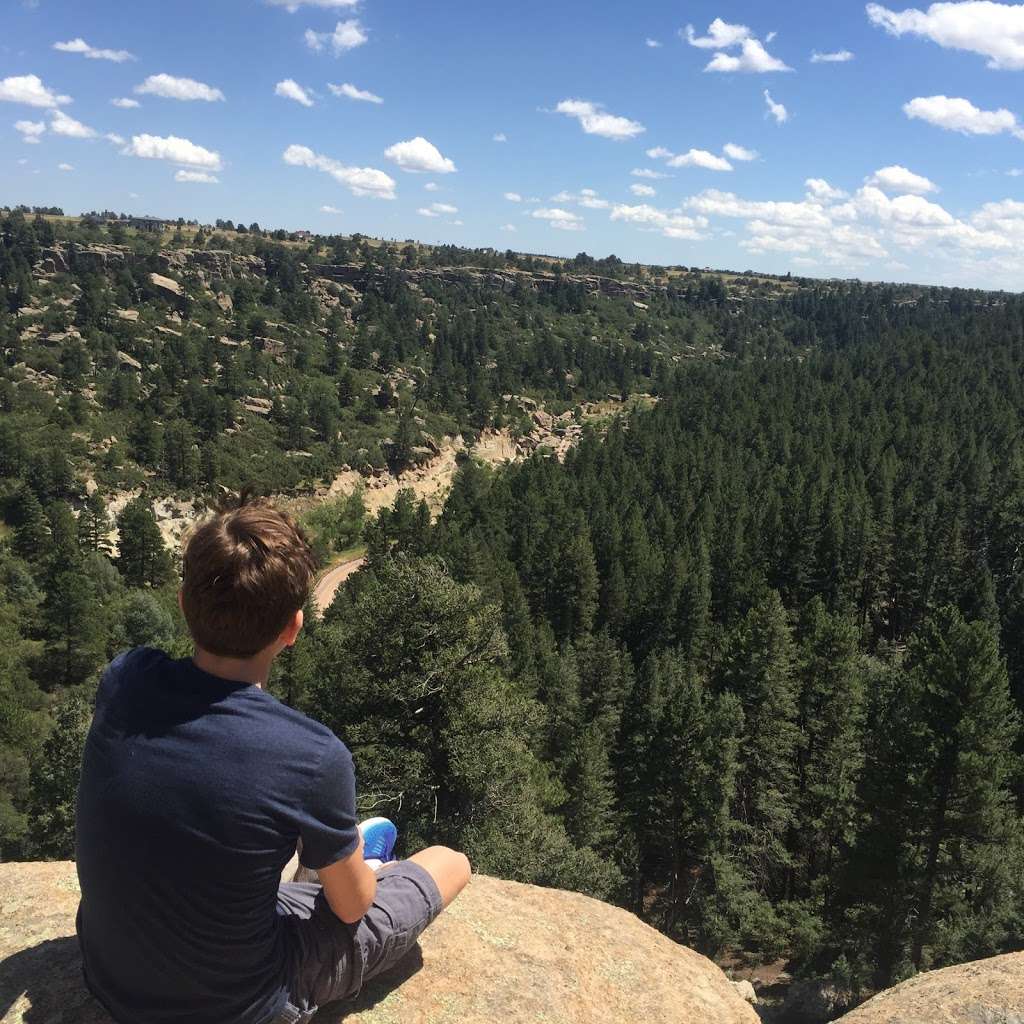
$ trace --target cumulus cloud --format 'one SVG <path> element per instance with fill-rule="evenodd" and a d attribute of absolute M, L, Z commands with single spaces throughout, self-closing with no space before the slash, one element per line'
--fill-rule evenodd
<path fill-rule="evenodd" d="M 443 215 L 453 215 L 458 213 L 458 208 L 450 204 L 435 202 L 428 207 L 420 208 L 417 212 L 421 215 L 429 217 L 437 217 Z"/>
<path fill-rule="evenodd" d="M 921 119 L 942 128 L 964 134 L 991 135 L 1009 132 L 1019 137 L 1024 137 L 1024 133 L 1012 112 L 1004 108 L 993 111 L 982 110 L 966 99 L 939 95 L 928 97 L 917 97 L 904 105 L 903 111 L 911 119 Z"/>
<path fill-rule="evenodd" d="M 583 230 L 585 226 L 578 214 L 559 208 L 539 208 L 532 211 L 530 215 L 535 218 L 547 221 L 551 227 L 561 230 L 576 231 Z"/>
<path fill-rule="evenodd" d="M 724 172 L 733 170 L 733 166 L 724 158 L 711 153 L 705 150 L 692 148 L 686 153 L 673 156 L 668 161 L 668 166 L 675 168 L 690 167 L 698 167 L 709 170 Z"/>
<path fill-rule="evenodd" d="M 180 169 L 175 173 L 174 180 L 180 183 L 215 184 L 219 183 L 219 179 L 214 175 L 207 172 Z"/>
<path fill-rule="evenodd" d="M 115 145 L 120 146 L 124 146 L 126 141 L 122 135 L 115 133 L 105 133 L 103 138 Z"/>
<path fill-rule="evenodd" d="M 743 25 L 726 23 L 723 19 L 716 17 L 710 24 L 707 35 L 698 38 L 692 25 L 686 25 L 685 33 L 681 33 L 691 46 L 708 49 L 727 49 L 738 44 L 751 37 L 750 29 Z"/>
<path fill-rule="evenodd" d="M 833 52 L 820 53 L 816 51 L 812 52 L 811 59 L 811 63 L 845 63 L 853 60 L 855 56 L 853 52 L 844 49 L 839 51 Z"/>
<path fill-rule="evenodd" d="M 663 45 L 661 42 L 649 37 L 645 39 L 645 45 L 649 48 L 659 48 Z"/>
<path fill-rule="evenodd" d="M 439 190 L 440 186 L 435 182 L 426 182 L 424 185 L 424 190 L 432 192 Z"/>
<path fill-rule="evenodd" d="M 739 73 L 758 73 L 791 71 L 792 69 L 782 61 L 770 55 L 759 40 L 753 38 L 743 39 L 740 56 L 735 56 L 722 52 L 716 53 L 704 70 L 708 72 Z"/>
<path fill-rule="evenodd" d="M 324 213 L 337 215 L 344 212 L 340 209 L 332 205 L 326 204 L 320 207 L 320 212 Z"/>
<path fill-rule="evenodd" d="M 134 109 L 140 107 L 140 103 L 136 100 L 129 98 L 120 97 L 110 100 L 111 104 L 122 109 Z"/>
<path fill-rule="evenodd" d="M 369 91 L 360 89 L 350 83 L 344 83 L 339 86 L 334 84 L 328 83 L 328 87 L 335 96 L 343 96 L 353 100 L 377 104 L 381 104 L 384 102 L 381 97 Z"/>
<path fill-rule="evenodd" d="M 402 170 L 412 173 L 430 173 L 445 174 L 455 172 L 457 169 L 453 161 L 443 156 L 435 146 L 422 136 L 418 136 L 413 139 L 397 143 L 384 150 L 384 157 L 397 164 Z"/>
<path fill-rule="evenodd" d="M 62 111 L 57 110 L 53 112 L 50 124 L 50 130 L 55 134 L 69 137 L 86 139 L 95 138 L 98 133 L 93 129 L 72 118 Z"/>
<path fill-rule="evenodd" d="M 206 84 L 189 78 L 172 76 L 162 73 L 150 76 L 133 90 L 138 94 L 149 94 L 181 101 L 202 101 L 209 102 L 222 101 L 226 98 L 221 91 Z"/>
<path fill-rule="evenodd" d="M 269 6 L 282 7 L 294 15 L 302 6 L 333 9 L 349 9 L 357 7 L 361 0 L 266 0 Z"/>
<path fill-rule="evenodd" d="M 34 122 L 26 120 L 20 120 L 13 125 L 17 131 L 21 134 L 23 142 L 30 144 L 38 144 L 40 140 L 40 136 L 46 132 L 46 124 L 43 122 Z"/>
<path fill-rule="evenodd" d="M 651 186 L 639 183 L 634 183 L 630 185 L 630 190 L 633 195 L 640 197 L 652 197 L 656 195 L 656 190 Z"/>
<path fill-rule="evenodd" d="M 630 171 L 631 176 L 654 180 L 667 178 L 669 176 L 653 169 L 645 168 L 635 168 Z"/>
<path fill-rule="evenodd" d="M 220 154 L 193 143 L 189 140 L 175 136 L 161 137 L 148 134 L 134 135 L 131 142 L 124 150 L 124 154 L 145 159 L 159 159 L 182 165 L 214 171 L 220 170 L 222 166 Z"/>
<path fill-rule="evenodd" d="M 572 193 L 564 190 L 551 197 L 551 202 L 562 203 L 570 202 L 578 204 L 586 208 L 595 209 L 605 209 L 611 205 L 608 200 L 602 199 L 594 189 L 584 188 L 578 193 Z"/>
<path fill-rule="evenodd" d="M 304 38 L 308 47 L 315 52 L 320 52 L 329 47 L 336 57 L 366 43 L 368 39 L 367 32 L 361 24 L 358 19 L 350 19 L 343 22 L 339 21 L 332 32 L 317 32 L 311 29 L 306 30 Z"/>
<path fill-rule="evenodd" d="M 498 143 L 503 143 L 507 142 L 507 137 L 505 133 L 501 132 L 496 132 L 492 137 L 492 141 Z"/>
<path fill-rule="evenodd" d="M 869 3 L 866 9 L 869 20 L 895 37 L 909 34 L 927 38 L 945 48 L 968 51 L 988 58 L 987 67 L 1009 71 L 1024 69 L 1024 4 L 1009 5 L 985 0 L 965 0 L 965 2 L 935 2 L 925 11 L 914 8 L 896 12 L 876 3 Z"/>
<path fill-rule="evenodd" d="M 891 165 L 880 169 L 866 180 L 866 184 L 874 186 L 885 192 L 910 193 L 920 195 L 939 191 L 938 186 L 927 178 L 917 174 L 900 165 Z"/>
<path fill-rule="evenodd" d="M 699 240 L 706 237 L 702 230 L 708 225 L 705 217 L 691 217 L 678 210 L 665 211 L 647 204 L 635 205 L 617 204 L 612 209 L 610 216 L 611 221 L 622 221 L 641 225 L 647 230 L 655 230 L 667 237 L 685 240 Z"/>
<path fill-rule="evenodd" d="M 75 170 L 72 164 L 66 163 L 60 163 L 58 166 L 58 170 L 64 172 L 71 172 Z"/>
<path fill-rule="evenodd" d="M 0 101 L 14 102 L 36 107 L 53 108 L 71 102 L 71 97 L 57 94 L 43 84 L 40 78 L 34 74 L 23 76 L 13 76 L 0 80 Z"/>
<path fill-rule="evenodd" d="M 751 150 L 730 142 L 723 147 L 723 151 L 726 157 L 741 162 L 748 162 L 756 160 L 759 154 L 755 151 Z"/>
<path fill-rule="evenodd" d="M 513 192 L 505 192 L 503 195 L 506 200 L 517 203 L 522 202 L 523 197 L 519 193 Z"/>
<path fill-rule="evenodd" d="M 767 108 L 767 112 L 766 116 L 772 116 L 778 124 L 786 123 L 789 116 L 787 108 L 781 103 L 775 102 L 767 89 L 763 91 Z"/>
<path fill-rule="evenodd" d="M 89 45 L 81 37 L 65 42 L 58 42 L 53 44 L 53 49 L 64 52 L 81 54 L 87 58 L 111 61 L 117 63 L 135 60 L 135 56 L 126 50 L 99 49 Z"/>
<path fill-rule="evenodd" d="M 292 79 L 286 79 L 277 83 L 275 87 L 275 95 L 295 101 L 306 107 L 310 107 L 314 106 L 314 102 L 307 91 Z"/>
<path fill-rule="evenodd" d="M 499 230 L 506 232 L 514 233 L 517 231 L 517 227 L 512 224 L 506 224 L 501 226 Z"/>
<path fill-rule="evenodd" d="M 831 185 L 824 179 L 816 178 L 810 178 L 805 181 L 808 197 L 823 203 L 840 200 L 848 197 L 846 192 Z"/>
<path fill-rule="evenodd" d="M 316 153 L 308 147 L 297 145 L 291 145 L 284 151 L 283 160 L 290 165 L 307 167 L 326 173 L 345 186 L 355 195 L 384 199 L 394 199 L 396 183 L 389 175 L 379 169 L 347 166 L 331 158 Z"/>
<path fill-rule="evenodd" d="M 624 117 L 605 112 L 602 105 L 585 100 L 565 99 L 557 104 L 555 111 L 577 119 L 586 134 L 592 134 L 617 141 L 633 138 L 646 130 L 642 124 Z"/>

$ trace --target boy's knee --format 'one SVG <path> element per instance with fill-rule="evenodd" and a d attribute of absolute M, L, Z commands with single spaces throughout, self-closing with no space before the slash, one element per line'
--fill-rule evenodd
<path fill-rule="evenodd" d="M 446 872 L 453 881 L 457 881 L 460 889 L 469 883 L 472 869 L 470 861 L 464 853 L 442 846 L 434 846 L 423 852 L 443 864 Z"/>

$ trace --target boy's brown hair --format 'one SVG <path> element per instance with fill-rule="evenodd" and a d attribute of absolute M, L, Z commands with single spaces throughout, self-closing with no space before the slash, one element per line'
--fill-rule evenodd
<path fill-rule="evenodd" d="M 192 638 L 200 648 L 223 657 L 249 658 L 273 643 L 308 598 L 317 564 L 305 535 L 290 516 L 244 491 L 239 497 L 220 504 L 215 515 L 198 526 L 188 540 L 183 557 L 182 609 Z"/>

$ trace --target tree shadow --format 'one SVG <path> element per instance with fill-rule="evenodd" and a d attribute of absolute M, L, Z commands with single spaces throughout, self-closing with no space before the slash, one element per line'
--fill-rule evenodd
<path fill-rule="evenodd" d="M 47 940 L 11 955 L 0 962 L 0 1020 L 28 1024 L 113 1024 L 112 1019 L 102 1006 L 87 990 L 82 975 L 80 953 L 77 938 L 71 936 Z M 371 1009 L 422 968 L 424 959 L 417 943 L 396 965 L 366 983 L 357 999 L 330 1003 L 321 1008 L 314 1019 L 315 1024 L 337 1024 L 350 1014 Z"/>

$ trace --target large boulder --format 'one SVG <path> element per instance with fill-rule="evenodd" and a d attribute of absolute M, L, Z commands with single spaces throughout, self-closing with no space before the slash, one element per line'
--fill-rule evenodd
<path fill-rule="evenodd" d="M 838 1024 L 1024 1024 L 1024 953 L 1012 953 L 921 974 L 877 995 L 850 1013 L 840 1018 Z"/>
<path fill-rule="evenodd" d="M 757 1024 L 759 1019 L 718 967 L 705 958 L 657 933 L 630 913 L 577 894 L 475 876 L 467 890 L 422 937 L 420 944 L 393 972 L 368 984 L 355 1004 L 332 1004 L 317 1014 L 317 1024 L 442 1024 L 641 1024 Z M 110 1024 L 109 1019 L 83 987 L 73 921 L 79 896 L 74 865 L 67 863 L 0 864 L 0 1009 L 2 1024 Z"/>

